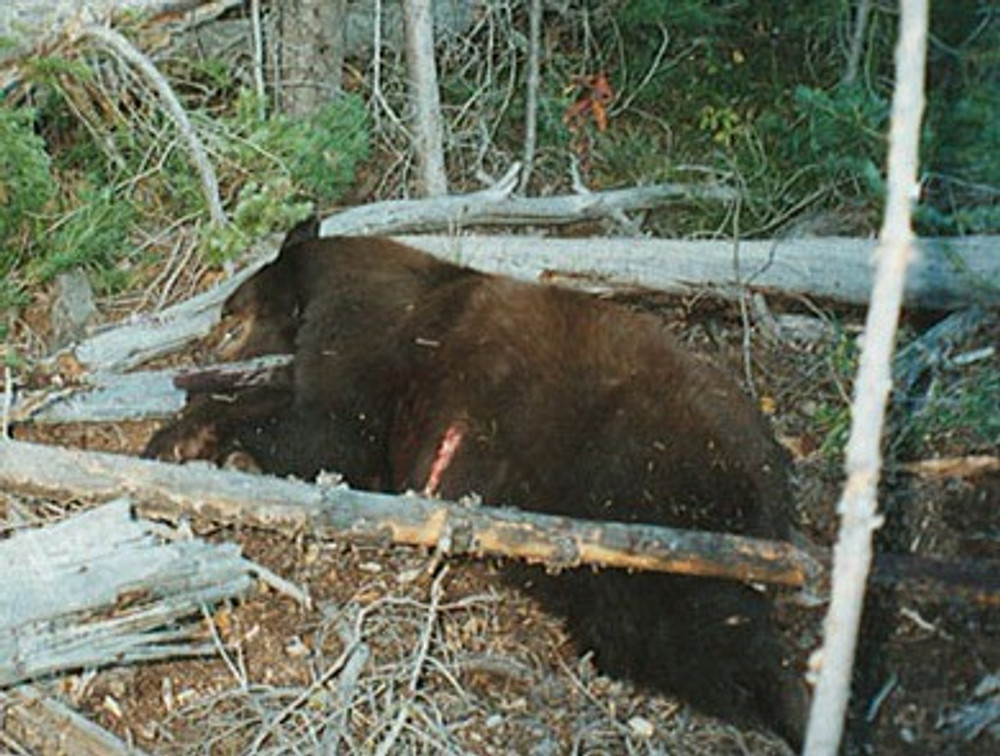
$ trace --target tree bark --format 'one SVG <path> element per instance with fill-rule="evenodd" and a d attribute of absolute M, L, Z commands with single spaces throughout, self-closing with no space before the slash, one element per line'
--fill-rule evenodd
<path fill-rule="evenodd" d="M 413 136 L 422 193 L 427 196 L 446 195 L 448 191 L 443 148 L 443 124 L 434 46 L 433 14 L 430 0 L 403 0 L 405 24 L 406 50 L 410 97 L 413 110 Z"/>
<path fill-rule="evenodd" d="M 541 29 L 542 9 L 541 0 L 529 0 L 529 26 L 527 72 L 525 87 L 525 129 L 522 172 L 520 186 L 522 192 L 526 193 L 533 168 L 535 155 L 537 134 L 537 113 L 540 84 Z"/>
<path fill-rule="evenodd" d="M 344 54 L 345 0 L 289 0 L 281 5 L 281 50 L 280 81 L 275 83 L 280 95 L 279 101 L 283 112 L 292 116 L 309 116 L 331 101 L 341 89 Z"/>

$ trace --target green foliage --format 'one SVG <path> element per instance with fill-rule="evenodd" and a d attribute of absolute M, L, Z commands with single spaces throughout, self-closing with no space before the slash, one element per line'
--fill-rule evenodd
<path fill-rule="evenodd" d="M 237 101 L 234 116 L 226 122 L 226 128 L 236 137 L 232 142 L 232 156 L 246 173 L 263 185 L 273 179 L 288 179 L 294 194 L 324 204 L 338 200 L 350 186 L 358 164 L 369 156 L 369 126 L 363 101 L 358 96 L 346 94 L 342 95 L 308 119 L 296 119 L 278 114 L 263 120 L 259 119 L 260 103 L 250 92 L 242 92 Z"/>
<path fill-rule="evenodd" d="M 293 201 L 294 192 L 290 180 L 286 178 L 280 178 L 264 184 L 250 182 L 242 188 L 231 218 L 231 223 L 221 226 L 208 226 L 203 231 L 202 248 L 210 262 L 217 263 L 234 258 L 254 240 L 276 229 L 288 228 L 307 217 L 313 209 L 310 202 Z"/>
<path fill-rule="evenodd" d="M 799 129 L 792 131 L 792 149 L 805 147 L 808 160 L 819 165 L 823 173 L 835 177 L 848 177 L 856 179 L 873 195 L 880 196 L 884 188 L 879 168 L 884 160 L 889 109 L 886 101 L 864 87 L 841 85 L 829 91 L 800 86 L 795 89 L 795 109 L 802 117 Z"/>
<path fill-rule="evenodd" d="M 1000 80 L 991 85 L 985 83 L 980 87 L 964 94 L 956 101 L 936 114 L 939 148 L 936 158 L 937 167 L 942 171 L 963 176 L 967 181 L 1000 186 Z"/>
<path fill-rule="evenodd" d="M 674 174 L 670 152 L 659 134 L 651 135 L 641 129 L 626 124 L 600 136 L 599 145 L 603 159 L 599 167 L 601 174 L 601 183 L 613 184 L 620 182 L 630 185 L 642 185 L 672 180 Z"/>
<path fill-rule="evenodd" d="M 624 30 L 631 31 L 645 27 L 663 25 L 677 33 L 698 34 L 710 33 L 731 22 L 736 6 L 746 6 L 746 1 L 727 4 L 723 7 L 700 0 L 674 0 L 668 3 L 661 0 L 630 0 L 619 15 L 619 20 Z"/>
<path fill-rule="evenodd" d="M 289 120 L 286 124 L 288 162 L 291 178 L 299 185 L 319 204 L 328 203 L 340 198 L 353 182 L 358 163 L 369 157 L 369 133 L 366 109 L 360 97 L 352 95 L 342 95 L 308 119 L 297 123 Z"/>
<path fill-rule="evenodd" d="M 55 187 L 50 171 L 50 163 L 43 141 L 34 132 L 33 124 L 34 112 L 27 110 L 19 110 L 0 106 L 0 275 L 6 277 L 21 256 L 15 249 L 24 241 L 18 237 L 29 231 L 34 219 L 41 214 L 54 195 Z"/>
<path fill-rule="evenodd" d="M 927 414 L 928 427 L 925 433 L 938 432 L 966 434 L 971 445 L 986 450 L 1000 448 L 1000 371 L 995 364 L 987 363 L 978 370 L 970 371 L 959 380 L 952 382 L 944 396 L 932 403 Z"/>
<path fill-rule="evenodd" d="M 78 267 L 85 267 L 92 271 L 98 290 L 108 292 L 117 290 L 128 282 L 125 262 L 135 252 L 128 238 L 138 217 L 135 206 L 110 188 L 84 190 L 77 199 L 79 203 L 76 209 L 66 215 L 52 233 L 37 244 L 37 252 L 27 267 L 29 281 L 46 283 L 60 273 Z"/>
<path fill-rule="evenodd" d="M 850 413 L 849 387 L 856 373 L 859 353 L 857 341 L 839 329 L 825 357 L 832 383 L 841 400 L 823 403 L 818 408 L 813 419 L 823 438 L 820 448 L 823 455 L 840 455 L 843 451 L 849 436 L 851 418 Z"/>
<path fill-rule="evenodd" d="M 843 453 L 849 437 L 851 416 L 849 407 L 845 404 L 836 404 L 824 403 L 818 407 L 812 419 L 818 431 L 823 437 L 820 447 L 820 452 L 824 457 L 839 456 Z"/>
<path fill-rule="evenodd" d="M 20 70 L 25 80 L 45 88 L 58 89 L 62 86 L 61 77 L 66 76 L 79 81 L 87 82 L 93 80 L 93 74 L 91 70 L 84 62 L 57 56 L 35 56 L 25 60 Z"/>
<path fill-rule="evenodd" d="M 230 259 L 254 239 L 275 230 L 289 227 L 309 214 L 313 204 L 328 204 L 338 199 L 352 185 L 357 165 L 369 155 L 369 128 L 362 100 L 355 95 L 343 95 L 308 119 L 294 119 L 280 114 L 261 119 L 262 103 L 251 93 L 243 90 L 235 101 L 232 114 L 222 122 L 222 179 L 236 186 L 236 204 L 230 211 L 231 223 L 222 227 L 215 226 L 204 229 L 202 244 L 208 259 L 213 262 Z"/>

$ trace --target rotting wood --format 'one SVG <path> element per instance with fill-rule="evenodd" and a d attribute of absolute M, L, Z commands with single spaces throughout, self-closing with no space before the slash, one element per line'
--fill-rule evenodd
<path fill-rule="evenodd" d="M 145 752 L 132 745 L 127 744 L 109 732 L 62 703 L 45 695 L 41 690 L 29 685 L 23 685 L 0 694 L 0 731 L 13 738 L 23 747 L 35 754 L 72 754 L 76 756 L 144 756 Z"/>
<path fill-rule="evenodd" d="M 45 527 L 19 531 L 0 545 L 0 688 L 64 670 L 131 662 L 215 653 L 215 646 L 204 641 L 199 621 L 180 622 L 223 600 L 243 596 L 252 586 L 253 563 L 244 560 L 235 544 L 210 544 L 198 539 L 165 540 L 165 526 L 133 519 L 129 500 L 119 499 Z M 0 461 L 7 462 L 9 447 L 0 443 Z"/>
<path fill-rule="evenodd" d="M 803 587 L 809 593 L 820 596 L 829 555 L 820 549 L 806 551 L 787 543 L 647 525 L 586 521 L 522 511 L 427 499 L 415 495 L 393 496 L 218 469 L 198 462 L 180 466 L 116 455 L 9 441 L 0 443 L 0 484 L 17 491 L 107 499 L 127 493 L 136 497 L 135 511 L 143 516 L 174 521 L 187 517 L 201 517 L 217 523 L 249 525 L 291 534 L 308 533 L 318 538 L 405 544 L 439 549 L 442 554 L 516 558 L 558 569 L 588 565 L 711 576 Z M 884 584 L 897 584 L 934 595 L 965 597 L 983 604 L 1000 605 L 1000 566 L 990 560 L 960 561 L 897 555 L 878 561 L 873 579 Z"/>
<path fill-rule="evenodd" d="M 969 339 L 978 332 L 997 327 L 998 319 L 997 313 L 975 306 L 951 314 L 936 324 L 898 351 L 893 364 L 894 391 L 903 396 L 908 395 L 927 372 L 937 366 L 945 364 L 956 356 L 952 353 L 955 346 Z"/>

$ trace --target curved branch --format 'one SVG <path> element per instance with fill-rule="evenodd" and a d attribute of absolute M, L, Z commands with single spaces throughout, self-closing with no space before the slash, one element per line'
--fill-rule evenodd
<path fill-rule="evenodd" d="M 187 146 L 201 179 L 203 190 L 213 223 L 224 224 L 227 220 L 220 198 L 217 178 L 211 163 L 185 111 L 168 83 L 149 59 L 138 50 L 122 35 L 110 28 L 97 24 L 88 24 L 81 28 L 80 36 L 91 38 L 115 53 L 135 68 L 157 92 L 169 116 L 174 122 Z"/>

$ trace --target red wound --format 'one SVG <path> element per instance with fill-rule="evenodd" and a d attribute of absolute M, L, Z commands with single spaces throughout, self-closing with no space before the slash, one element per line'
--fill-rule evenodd
<path fill-rule="evenodd" d="M 458 424 L 453 422 L 447 429 L 438 445 L 436 453 L 432 463 L 428 479 L 423 491 L 424 496 L 433 496 L 437 494 L 441 485 L 442 478 L 452 461 L 463 439 L 463 428 Z"/>

